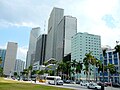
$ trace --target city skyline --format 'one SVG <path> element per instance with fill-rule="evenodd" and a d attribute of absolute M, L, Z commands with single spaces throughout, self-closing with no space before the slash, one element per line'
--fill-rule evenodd
<path fill-rule="evenodd" d="M 1 0 L 0 3 L 0 13 L 1 11 L 0 18 L 0 31 L 1 35 L 0 36 L 1 40 L 0 44 L 0 48 L 6 49 L 7 43 L 12 41 L 18 43 L 19 48 L 18 49 L 17 58 L 25 61 L 28 48 L 30 33 L 31 29 L 39 26 L 40 27 L 42 32 L 43 32 L 45 28 L 45 33 L 47 33 L 48 18 L 49 18 L 50 13 L 53 8 L 54 7 L 63 8 L 64 10 L 65 15 L 70 15 L 77 18 L 77 32 L 87 32 L 91 34 L 101 35 L 101 44 L 104 45 L 109 45 L 113 48 L 116 44 L 116 40 L 120 41 L 120 35 L 119 31 L 120 25 L 120 12 L 119 14 L 120 6 L 120 1 L 118 0 L 74 0 L 76 1 L 70 0 L 59 0 L 61 1 L 53 0 L 55 1 L 47 0 L 42 1 L 36 0 L 37 1 L 32 0 L 28 1 L 20 0 L 11 0 L 13 1 L 5 0 Z M 72 5 L 70 4 L 67 3 L 72 3 Z"/>

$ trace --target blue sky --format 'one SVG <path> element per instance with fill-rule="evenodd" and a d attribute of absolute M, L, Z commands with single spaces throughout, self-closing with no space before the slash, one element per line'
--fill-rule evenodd
<path fill-rule="evenodd" d="M 0 40 L 0 48 L 6 48 L 7 42 L 10 41 L 17 42 L 18 44 L 18 49 L 17 58 L 19 58 L 25 61 L 26 57 L 26 53 L 28 48 L 30 31 L 33 28 L 38 26 L 41 27 L 41 33 L 44 29 L 44 24 L 46 24 L 46 25 L 45 29 L 47 33 L 47 23 L 51 10 L 55 7 L 63 8 L 64 10 L 64 14 L 66 15 L 70 15 L 77 18 L 77 32 L 87 32 L 92 34 L 101 35 L 102 45 L 109 45 L 112 47 L 116 46 L 115 45 L 115 41 L 118 40 L 119 42 L 120 38 L 120 31 L 119 33 L 120 27 L 120 0 L 0 0 Z"/>

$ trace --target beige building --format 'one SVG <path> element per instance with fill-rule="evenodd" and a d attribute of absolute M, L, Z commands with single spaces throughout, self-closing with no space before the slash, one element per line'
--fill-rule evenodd
<path fill-rule="evenodd" d="M 8 42 L 7 47 L 5 59 L 4 65 L 3 72 L 6 76 L 13 75 L 14 73 L 15 63 L 16 59 L 17 51 L 18 44 L 13 42 Z"/>

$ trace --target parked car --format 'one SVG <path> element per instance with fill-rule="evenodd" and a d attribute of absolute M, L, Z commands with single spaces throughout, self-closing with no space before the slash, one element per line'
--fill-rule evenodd
<path fill-rule="evenodd" d="M 81 81 L 78 81 L 77 79 L 76 84 L 80 84 Z"/>
<path fill-rule="evenodd" d="M 64 80 L 64 83 L 70 84 L 71 80 Z"/>
<path fill-rule="evenodd" d="M 88 86 L 89 82 L 87 81 L 81 81 L 80 84 L 82 86 Z"/>
<path fill-rule="evenodd" d="M 87 88 L 92 89 L 101 90 L 101 86 L 96 83 L 89 83 L 89 86 L 88 84 Z"/>
<path fill-rule="evenodd" d="M 72 80 L 64 80 L 64 83 L 70 84 L 74 84 L 76 83 Z"/>
<path fill-rule="evenodd" d="M 98 85 L 107 87 L 108 86 L 107 83 L 104 83 L 100 81 L 96 83 L 98 84 Z"/>
<path fill-rule="evenodd" d="M 111 86 L 111 82 L 105 82 L 105 85 L 110 86 Z"/>
<path fill-rule="evenodd" d="M 114 87 L 120 87 L 120 84 L 118 83 L 113 82 L 112 85 Z"/>
<path fill-rule="evenodd" d="M 56 84 L 59 85 L 63 85 L 64 81 L 63 83 L 63 80 L 57 80 Z"/>

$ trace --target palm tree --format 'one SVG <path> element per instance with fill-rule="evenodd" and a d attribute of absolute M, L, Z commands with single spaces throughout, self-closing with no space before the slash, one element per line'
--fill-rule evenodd
<path fill-rule="evenodd" d="M 28 77 L 28 69 L 24 69 L 22 73 L 21 71 L 23 77 Z"/>
<path fill-rule="evenodd" d="M 81 73 L 81 72 L 83 68 L 82 64 L 84 64 L 80 62 L 82 61 L 79 61 L 76 66 L 76 70 L 77 74 Z"/>
<path fill-rule="evenodd" d="M 73 60 L 72 59 L 71 66 L 73 67 L 74 71 L 73 76 L 74 74 L 74 80 L 76 80 L 76 75 L 75 77 L 76 73 L 76 67 L 78 63 L 76 60 L 77 59 Z"/>
<path fill-rule="evenodd" d="M 85 55 L 85 59 L 84 57 L 83 61 L 85 68 L 82 70 L 85 70 L 86 76 L 86 81 L 88 77 L 88 80 L 90 80 L 90 76 L 91 72 L 90 71 L 92 70 L 91 65 L 94 66 L 96 64 L 96 60 L 92 55 L 91 56 L 92 52 L 87 53 Z"/>
<path fill-rule="evenodd" d="M 29 73 L 28 78 L 32 78 L 31 77 L 32 68 L 33 68 L 31 64 L 28 68 L 28 75 Z"/>
<path fill-rule="evenodd" d="M 107 69 L 109 70 L 111 77 L 112 75 L 114 79 L 113 73 L 114 74 L 117 72 L 114 64 L 110 64 L 110 62 L 107 67 Z"/>
<path fill-rule="evenodd" d="M 66 69 L 66 65 L 63 61 L 59 63 L 58 64 L 57 71 L 60 72 L 61 77 L 64 78 L 62 77 Z"/>
<path fill-rule="evenodd" d="M 46 67 L 46 69 L 50 69 L 54 72 L 54 75 L 56 75 L 56 71 L 58 64 L 57 66 L 58 62 L 56 59 L 52 58 L 44 62 L 44 64 Z M 50 65 L 50 68 L 49 67 Z"/>
<path fill-rule="evenodd" d="M 99 75 L 100 71 L 103 71 L 102 66 L 102 61 L 101 60 L 97 60 L 96 58 L 96 66 L 98 69 L 98 73 Z M 95 76 L 97 77 L 99 76 Z M 96 79 L 97 82 L 97 78 Z"/>
<path fill-rule="evenodd" d="M 71 79 L 70 78 L 71 73 L 70 75 L 71 69 L 71 61 L 66 61 L 68 62 L 65 62 L 66 69 L 65 72 L 67 75 L 67 79 Z"/>
<path fill-rule="evenodd" d="M 18 76 L 17 72 L 14 72 L 14 77 L 17 78 L 17 74 Z"/>
<path fill-rule="evenodd" d="M 118 53 L 119 55 L 119 61 L 120 59 L 120 45 L 116 45 L 115 48 L 115 53 Z"/>
<path fill-rule="evenodd" d="M 4 68 L 0 67 L 0 77 L 3 76 L 3 69 Z"/>
<path fill-rule="evenodd" d="M 0 64 L 2 64 L 2 58 L 0 56 Z"/>

